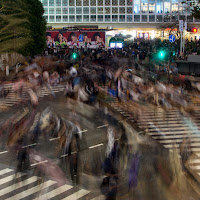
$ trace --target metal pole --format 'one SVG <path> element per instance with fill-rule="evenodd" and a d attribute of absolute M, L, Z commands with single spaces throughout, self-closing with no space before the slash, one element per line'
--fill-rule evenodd
<path fill-rule="evenodd" d="M 183 43 L 182 45 L 183 41 L 182 43 L 183 37 L 183 31 L 181 31 L 180 46 L 180 56 L 182 56 L 182 49 Z"/>

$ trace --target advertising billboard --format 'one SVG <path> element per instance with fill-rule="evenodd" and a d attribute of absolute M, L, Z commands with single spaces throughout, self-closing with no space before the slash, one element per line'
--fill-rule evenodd
<path fill-rule="evenodd" d="M 68 48 L 66 47 L 72 48 L 76 47 L 77 48 L 89 48 L 94 49 L 101 48 L 105 47 L 105 32 L 103 31 L 70 31 L 63 30 L 59 31 L 47 31 L 46 34 L 46 43 L 48 48 L 57 48 L 55 47 L 64 48 Z"/>

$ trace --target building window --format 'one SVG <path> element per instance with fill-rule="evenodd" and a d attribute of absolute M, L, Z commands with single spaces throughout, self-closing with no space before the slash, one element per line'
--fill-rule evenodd
<path fill-rule="evenodd" d="M 54 8 L 49 8 L 49 14 L 54 14 Z"/>
<path fill-rule="evenodd" d="M 90 0 L 90 6 L 96 6 L 96 0 Z"/>
<path fill-rule="evenodd" d="M 164 22 L 170 22 L 170 16 L 166 15 L 164 17 Z"/>
<path fill-rule="evenodd" d="M 48 8 L 44 8 L 44 14 L 48 14 Z"/>
<path fill-rule="evenodd" d="M 106 6 L 110 6 L 110 0 L 105 0 L 105 4 Z"/>
<path fill-rule="evenodd" d="M 125 22 L 125 15 L 120 15 L 119 18 L 119 22 Z"/>
<path fill-rule="evenodd" d="M 149 13 L 155 13 L 155 0 L 149 0 Z"/>
<path fill-rule="evenodd" d="M 75 16 L 71 15 L 69 17 L 69 22 L 75 22 Z"/>
<path fill-rule="evenodd" d="M 92 14 L 96 14 L 96 7 L 91 7 L 90 10 L 91 15 Z"/>
<path fill-rule="evenodd" d="M 69 6 L 75 6 L 75 0 L 69 0 Z M 70 20 L 70 19 L 69 18 L 69 20 Z"/>
<path fill-rule="evenodd" d="M 162 15 L 158 15 L 156 18 L 156 22 L 162 22 L 163 20 L 163 16 Z"/>
<path fill-rule="evenodd" d="M 56 6 L 61 6 L 61 0 L 56 0 Z"/>
<path fill-rule="evenodd" d="M 128 14 L 132 14 L 132 7 L 127 7 L 127 12 Z"/>
<path fill-rule="evenodd" d="M 112 15 L 112 22 L 118 22 L 118 15 Z"/>
<path fill-rule="evenodd" d="M 98 6 L 103 6 L 103 0 L 98 0 Z"/>
<path fill-rule="evenodd" d="M 98 7 L 98 14 L 103 14 L 103 7 Z"/>
<path fill-rule="evenodd" d="M 112 0 L 112 5 L 114 6 L 118 6 L 118 0 Z"/>
<path fill-rule="evenodd" d="M 134 5 L 134 13 L 140 13 L 140 0 L 135 0 Z"/>
<path fill-rule="evenodd" d="M 56 8 L 56 14 L 61 14 L 61 8 Z"/>
<path fill-rule="evenodd" d="M 79 8 L 78 6 L 76 9 L 76 14 L 82 14 L 82 7 Z"/>
<path fill-rule="evenodd" d="M 75 14 L 75 8 L 69 8 L 69 14 Z"/>
<path fill-rule="evenodd" d="M 132 5 L 133 1 L 134 0 L 127 0 L 127 4 L 128 6 Z"/>
<path fill-rule="evenodd" d="M 120 7 L 119 9 L 119 13 L 124 14 L 125 14 L 125 7 Z"/>
<path fill-rule="evenodd" d="M 83 10 L 83 14 L 89 14 L 89 7 L 84 7 Z"/>
<path fill-rule="evenodd" d="M 76 22 L 82 22 L 82 15 L 77 15 L 76 18 Z"/>
<path fill-rule="evenodd" d="M 156 8 L 156 12 L 160 14 L 163 13 L 163 0 L 157 0 Z"/>
<path fill-rule="evenodd" d="M 133 18 L 132 15 L 127 15 L 127 22 L 132 22 Z"/>
<path fill-rule="evenodd" d="M 102 22 L 103 20 L 103 15 L 98 15 L 98 22 Z"/>
<path fill-rule="evenodd" d="M 134 22 L 140 22 L 140 15 L 135 15 L 134 18 Z"/>
<path fill-rule="evenodd" d="M 117 14 L 118 12 L 118 7 L 112 7 L 112 12 L 113 14 Z"/>
<path fill-rule="evenodd" d="M 62 6 L 68 6 L 68 0 L 62 0 Z"/>
<path fill-rule="evenodd" d="M 48 21 L 48 16 L 44 16 L 44 17 L 46 21 L 47 23 Z"/>
<path fill-rule="evenodd" d="M 54 0 L 49 0 L 49 6 L 54 6 Z"/>
<path fill-rule="evenodd" d="M 105 9 L 105 13 L 108 14 L 110 14 L 110 7 L 106 7 Z"/>
<path fill-rule="evenodd" d="M 43 0 L 42 2 L 44 6 L 48 6 L 48 0 Z"/>
<path fill-rule="evenodd" d="M 147 15 L 142 15 L 142 22 L 147 22 Z"/>
<path fill-rule="evenodd" d="M 68 14 L 68 8 L 63 8 L 63 12 L 62 10 L 63 14 Z"/>
<path fill-rule="evenodd" d="M 56 22 L 61 22 L 61 16 L 56 16 Z"/>
<path fill-rule="evenodd" d="M 55 17 L 53 16 L 49 16 L 49 20 L 50 22 L 54 22 L 55 21 Z"/>
<path fill-rule="evenodd" d="M 64 15 L 63 16 L 63 22 L 67 22 L 68 20 L 68 16 Z"/>
<path fill-rule="evenodd" d="M 164 3 L 164 12 L 166 13 L 170 13 L 170 7 L 171 5 L 170 0 L 165 0 Z"/>
<path fill-rule="evenodd" d="M 89 6 L 89 0 L 84 0 L 83 2 L 83 6 Z"/>
<path fill-rule="evenodd" d="M 155 22 L 155 15 L 149 15 L 149 22 Z"/>
<path fill-rule="evenodd" d="M 96 15 L 91 15 L 90 17 L 90 21 L 95 22 L 96 22 Z"/>
<path fill-rule="evenodd" d="M 185 15 L 180 15 L 179 18 L 179 20 L 184 20 L 185 22 Z"/>
<path fill-rule="evenodd" d="M 76 6 L 82 6 L 82 0 L 76 0 Z"/>
<path fill-rule="evenodd" d="M 105 15 L 105 20 L 106 22 L 110 22 L 110 15 Z"/>
<path fill-rule="evenodd" d="M 84 23 L 85 22 L 89 22 L 89 16 L 88 15 L 84 15 L 83 18 Z"/>
<path fill-rule="evenodd" d="M 177 22 L 178 20 L 178 15 L 172 15 L 171 18 L 172 22 Z"/>
<path fill-rule="evenodd" d="M 121 6 L 125 6 L 125 0 L 119 0 L 119 5 Z"/>
<path fill-rule="evenodd" d="M 193 22 L 193 16 L 187 16 L 187 22 Z"/>
<path fill-rule="evenodd" d="M 117 22 L 118 20 L 118 15 L 112 15 L 112 22 Z"/>
<path fill-rule="evenodd" d="M 148 13 L 148 0 L 141 0 L 141 12 L 144 13 Z"/>
<path fill-rule="evenodd" d="M 178 3 L 172 3 L 172 13 L 178 13 Z"/>

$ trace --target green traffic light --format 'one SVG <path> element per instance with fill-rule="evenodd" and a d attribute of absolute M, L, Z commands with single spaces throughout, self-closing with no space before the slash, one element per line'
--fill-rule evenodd
<path fill-rule="evenodd" d="M 159 54 L 160 59 L 163 59 L 165 56 L 165 52 L 164 51 L 160 51 Z"/>
<path fill-rule="evenodd" d="M 73 59 L 76 59 L 77 58 L 77 54 L 75 53 L 73 53 L 72 56 Z"/>

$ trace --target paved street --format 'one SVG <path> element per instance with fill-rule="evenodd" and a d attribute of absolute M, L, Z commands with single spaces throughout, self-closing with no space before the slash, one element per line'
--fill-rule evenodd
<path fill-rule="evenodd" d="M 140 167 L 138 181 L 138 190 L 132 194 L 128 191 L 128 173 L 130 162 L 128 155 L 122 155 L 120 159 L 124 164 L 121 164 L 119 178 L 119 188 L 117 196 L 121 199 L 130 199 L 134 198 L 145 199 L 187 199 L 192 198 L 197 199 L 198 195 L 192 188 L 183 174 L 178 171 L 177 161 L 174 157 L 176 163 L 173 163 L 172 157 L 164 150 L 156 143 L 143 136 L 139 136 L 134 129 L 121 118 L 111 112 L 109 118 L 103 111 L 106 109 L 102 107 L 98 109 L 82 103 L 78 103 L 72 100 L 67 101 L 63 96 L 61 92 L 56 99 L 50 99 L 41 100 L 36 112 L 33 122 L 30 128 L 29 135 L 36 125 L 40 115 L 47 106 L 51 107 L 52 111 L 64 118 L 70 118 L 75 117 L 81 125 L 82 137 L 80 144 L 80 148 L 78 164 L 78 173 L 75 182 L 71 182 L 71 178 L 68 158 L 59 151 L 59 144 L 57 138 L 41 137 L 38 144 L 30 144 L 39 152 L 44 156 L 59 166 L 65 174 L 67 182 L 64 186 L 57 187 L 56 182 L 46 175 L 40 187 L 37 183 L 41 176 L 34 174 L 34 168 L 42 163 L 35 163 L 27 173 L 18 173 L 19 178 L 13 176 L 17 163 L 16 155 L 6 147 L 7 135 L 2 136 L 0 157 L 1 167 L 0 173 L 1 179 L 0 188 L 2 192 L 2 199 L 32 199 L 36 198 L 43 199 L 67 199 L 71 200 L 80 199 L 94 199 L 98 200 L 105 199 L 100 190 L 100 186 L 105 175 L 102 166 L 105 159 L 105 154 L 108 142 L 107 132 L 108 124 L 113 125 L 120 131 L 119 121 L 124 124 L 128 141 L 127 141 L 133 152 L 138 152 L 140 156 Z M 19 111 L 22 118 L 26 113 L 26 108 L 23 109 L 12 107 L 8 113 L 2 113 L 2 122 Z M 120 140 L 119 134 L 117 139 Z M 125 160 L 129 161 L 125 164 Z"/>

